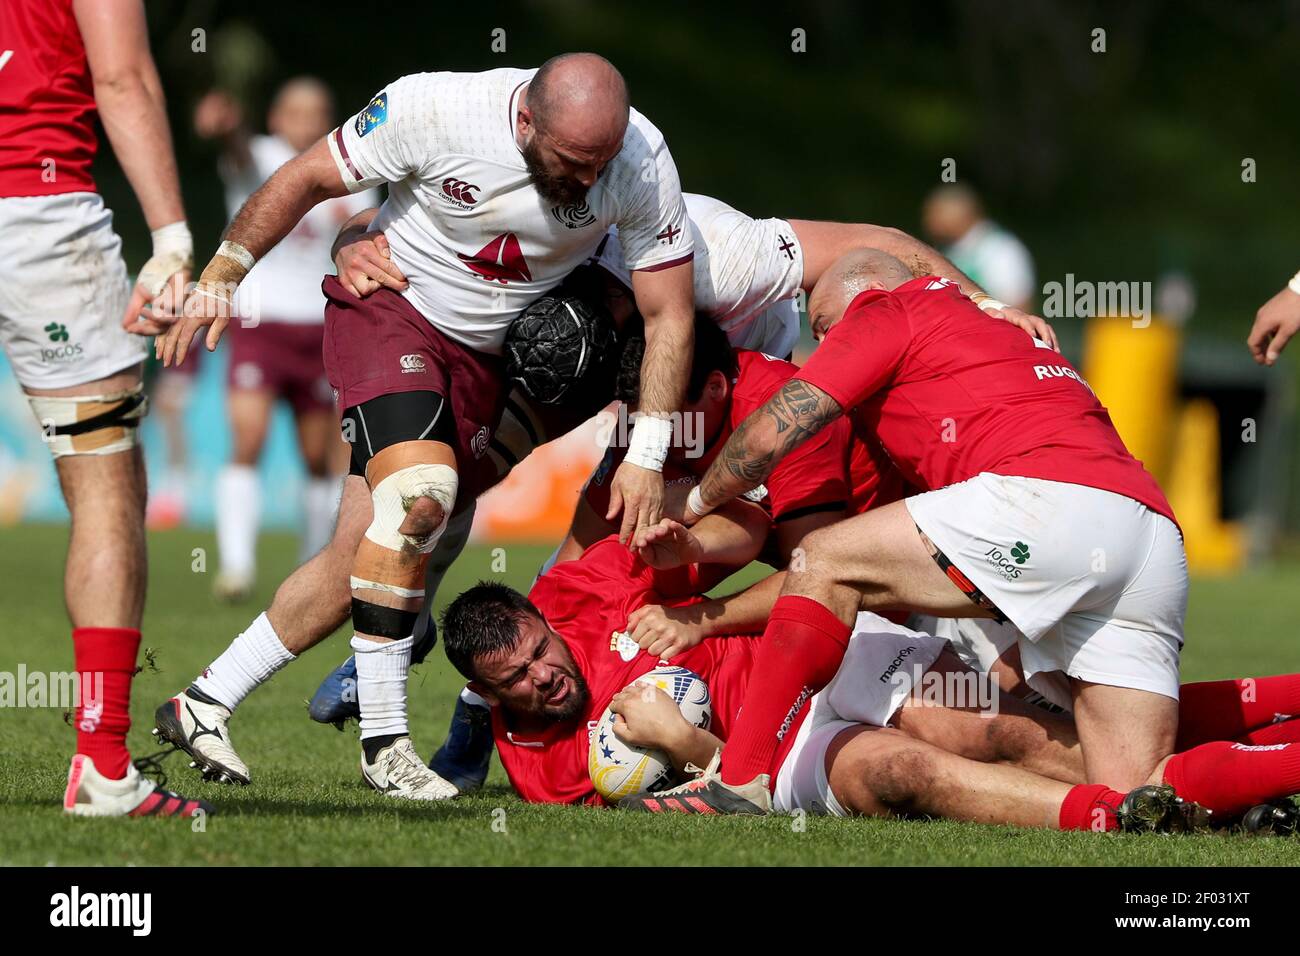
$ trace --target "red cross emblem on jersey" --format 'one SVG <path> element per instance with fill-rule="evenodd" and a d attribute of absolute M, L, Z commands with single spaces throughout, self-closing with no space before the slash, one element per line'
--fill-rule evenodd
<path fill-rule="evenodd" d="M 494 280 L 506 285 L 510 281 L 532 281 L 532 276 L 528 264 L 521 250 L 520 244 L 513 231 L 496 236 L 473 256 L 468 256 L 458 253 L 458 258 L 463 261 L 470 270 L 485 280 Z"/>
<path fill-rule="evenodd" d="M 669 224 L 662 233 L 657 234 L 655 238 L 666 242 L 671 246 L 676 236 L 680 234 L 681 229 Z"/>

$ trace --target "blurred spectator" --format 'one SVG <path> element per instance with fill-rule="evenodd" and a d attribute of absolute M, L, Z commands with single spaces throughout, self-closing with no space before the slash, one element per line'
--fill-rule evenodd
<path fill-rule="evenodd" d="M 981 202 L 974 191 L 963 185 L 950 184 L 938 187 L 928 196 L 923 209 L 923 229 L 931 240 L 954 264 L 995 298 L 1021 310 L 1032 311 L 1035 288 L 1034 264 L 1028 249 L 1012 234 L 985 217 Z"/>
<path fill-rule="evenodd" d="M 342 442 L 322 358 L 324 296 L 320 288 L 323 275 L 333 271 L 330 248 L 341 224 L 357 211 L 378 204 L 380 198 L 371 190 L 323 202 L 310 211 L 287 237 L 258 262 L 239 289 L 229 362 L 227 407 L 232 431 L 231 458 L 216 479 L 216 518 L 220 568 L 214 587 L 219 598 L 236 602 L 248 598 L 255 578 L 255 549 L 262 499 L 257 467 L 276 400 L 285 400 L 294 413 L 300 448 L 308 474 L 303 503 L 302 562 L 321 548 L 330 536 L 349 445 Z M 218 171 L 223 179 L 229 216 L 283 164 L 320 140 L 335 125 L 333 96 L 324 84 L 315 78 L 301 77 L 288 81 L 274 97 L 267 118 L 268 135 L 253 135 L 235 98 L 219 90 L 208 93 L 196 106 L 193 125 L 198 136 L 221 143 Z"/>

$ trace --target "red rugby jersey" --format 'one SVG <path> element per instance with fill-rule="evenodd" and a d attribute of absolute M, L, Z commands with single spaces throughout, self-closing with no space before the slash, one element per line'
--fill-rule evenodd
<path fill-rule="evenodd" d="M 788 519 L 813 511 L 850 508 L 855 501 L 873 497 L 877 476 L 866 473 L 874 462 L 870 455 L 854 455 L 852 429 L 848 423 L 837 422 L 815 435 L 783 460 L 764 483 L 767 493 L 761 503 L 774 520 Z M 755 351 L 738 349 L 736 353 L 738 373 L 733 383 L 729 413 L 718 436 L 700 436 L 710 444 L 699 457 L 683 457 L 675 450 L 665 471 L 666 481 L 681 473 L 701 478 L 737 426 L 795 375 L 799 366 Z M 594 510 L 603 515 L 608 507 L 610 481 L 626 450 L 622 448 L 612 448 L 583 493 Z M 861 471 L 851 475 L 851 464 Z"/>
<path fill-rule="evenodd" d="M 603 804 L 588 775 L 588 752 L 592 730 L 614 694 L 661 663 L 618 635 L 625 631 L 629 613 L 646 603 L 659 603 L 679 606 L 699 599 L 687 596 L 694 590 L 684 569 L 661 573 L 646 567 L 612 536 L 590 547 L 579 559 L 557 565 L 535 583 L 529 597 L 554 630 L 564 639 L 589 687 L 591 696 L 584 713 L 569 722 L 553 725 L 537 736 L 513 734 L 499 706 L 492 708 L 493 733 L 500 758 L 514 789 L 529 802 Z M 742 701 L 760 636 L 737 636 L 708 640 L 671 659 L 670 663 L 691 669 L 709 685 L 713 706 L 712 732 L 725 740 Z"/>
<path fill-rule="evenodd" d="M 989 318 L 951 282 L 931 276 L 910 281 L 892 291 L 870 291 L 860 294 L 795 377 L 823 390 L 852 415 L 856 430 L 867 440 L 877 438 L 904 479 L 921 491 L 936 490 L 985 472 L 1079 484 L 1127 496 L 1174 521 L 1173 512 L 1157 482 L 1126 449 L 1104 406 L 1067 360 L 1010 324 Z"/>
<path fill-rule="evenodd" d="M 96 112 L 91 73 L 70 0 L 4 0 L 0 5 L 0 58 L 7 58 L 0 68 L 0 197 L 35 196 L 96 190 L 90 168 L 98 146 L 93 124 Z"/>

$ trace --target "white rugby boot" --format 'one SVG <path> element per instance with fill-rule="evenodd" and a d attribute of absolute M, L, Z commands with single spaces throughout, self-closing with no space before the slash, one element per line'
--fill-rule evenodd
<path fill-rule="evenodd" d="M 134 765 L 129 765 L 125 776 L 120 780 L 112 780 L 99 773 L 91 757 L 77 753 L 72 759 L 63 804 L 64 813 L 81 816 L 128 816 L 193 817 L 200 814 L 213 814 L 216 810 L 205 801 L 189 799 L 162 788 L 143 776 Z"/>
<path fill-rule="evenodd" d="M 201 700 L 191 695 L 189 689 L 161 704 L 155 713 L 155 728 L 152 732 L 160 741 L 172 744 L 191 756 L 191 766 L 199 769 L 205 779 L 223 783 L 250 784 L 250 770 L 234 749 L 229 734 L 228 723 L 232 715 L 230 710 L 221 704 Z"/>
<path fill-rule="evenodd" d="M 368 785 L 388 797 L 424 801 L 447 800 L 455 797 L 460 793 L 456 787 L 425 765 L 415 750 L 409 737 L 403 736 L 379 751 L 373 763 L 368 762 L 363 751 L 360 772 Z"/>

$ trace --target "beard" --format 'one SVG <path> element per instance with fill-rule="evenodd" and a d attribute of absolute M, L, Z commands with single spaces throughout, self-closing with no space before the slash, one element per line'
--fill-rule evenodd
<path fill-rule="evenodd" d="M 578 716 L 584 712 L 590 700 L 590 691 L 583 675 L 575 670 L 575 673 L 566 675 L 573 681 L 574 685 L 573 691 L 566 700 L 556 707 L 543 707 L 543 715 L 546 720 L 555 723 L 564 723 Z"/>
<path fill-rule="evenodd" d="M 584 200 L 589 192 L 588 187 L 575 180 L 551 174 L 545 168 L 534 136 L 523 147 L 522 154 L 531 182 L 544 201 L 548 204 L 561 207 L 578 204 Z"/>

